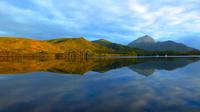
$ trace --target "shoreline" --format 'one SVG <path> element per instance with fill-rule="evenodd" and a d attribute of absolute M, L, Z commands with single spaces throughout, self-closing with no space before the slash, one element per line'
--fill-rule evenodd
<path fill-rule="evenodd" d="M 95 58 L 200 58 L 200 55 L 189 55 L 185 56 L 187 55 L 184 55 L 180 56 L 98 56 Z"/>

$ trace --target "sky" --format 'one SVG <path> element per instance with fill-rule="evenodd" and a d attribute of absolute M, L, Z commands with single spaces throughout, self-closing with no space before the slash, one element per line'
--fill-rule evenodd
<path fill-rule="evenodd" d="M 11 36 L 24 37 L 36 39 L 50 39 L 62 37 L 84 37 L 89 40 L 106 39 L 110 41 L 119 43 L 123 44 L 127 44 L 132 41 L 142 36 L 147 35 L 152 36 L 155 40 L 160 41 L 172 40 L 178 42 L 184 43 L 190 46 L 200 49 L 200 0 L 0 0 L 0 36 Z"/>

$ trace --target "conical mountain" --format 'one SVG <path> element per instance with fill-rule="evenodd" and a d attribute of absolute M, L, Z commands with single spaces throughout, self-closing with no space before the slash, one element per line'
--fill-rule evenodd
<path fill-rule="evenodd" d="M 128 46 L 131 46 L 135 44 L 150 44 L 155 43 L 155 40 L 151 37 L 147 35 L 144 36 L 139 38 L 129 44 Z"/>
<path fill-rule="evenodd" d="M 128 47 L 130 47 L 142 49 L 147 50 L 151 50 L 150 47 L 151 45 L 156 43 L 154 39 L 151 37 L 147 35 L 144 36 L 139 38 L 135 40 L 128 44 Z"/>

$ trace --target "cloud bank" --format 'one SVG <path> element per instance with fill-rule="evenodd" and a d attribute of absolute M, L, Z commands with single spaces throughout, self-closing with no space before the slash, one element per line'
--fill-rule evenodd
<path fill-rule="evenodd" d="M 107 39 L 111 41 L 126 44 L 131 41 L 141 36 L 145 35 L 149 35 L 153 37 L 158 41 L 169 40 L 173 40 L 185 43 L 196 48 L 200 48 L 199 42 L 200 38 L 199 34 L 200 34 L 200 0 L 150 0 L 152 1 L 146 0 L 100 0 L 83 0 L 79 1 L 75 0 L 0 0 L 0 36 L 13 36 L 28 37 L 38 39 L 49 39 L 59 37 L 78 37 L 83 36 L 90 40 L 93 40 L 101 38 Z"/>

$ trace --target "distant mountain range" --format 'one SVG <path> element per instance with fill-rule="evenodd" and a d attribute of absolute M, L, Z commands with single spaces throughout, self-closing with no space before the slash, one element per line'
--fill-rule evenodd
<path fill-rule="evenodd" d="M 183 44 L 172 41 L 157 42 L 151 37 L 146 35 L 137 39 L 129 44 L 128 45 L 124 45 L 116 43 L 111 42 L 107 40 L 101 39 L 93 41 L 89 41 L 82 37 L 78 38 L 60 38 L 49 40 L 35 40 L 26 38 L 8 37 L 0 37 L 0 56 L 27 55 L 32 54 L 30 55 L 37 54 L 61 54 L 70 55 L 71 57 L 75 57 L 83 55 L 88 55 L 109 56 L 122 56 L 151 55 L 158 55 L 156 54 L 163 55 L 167 54 L 170 55 L 199 55 L 200 51 L 196 49 L 187 46 Z"/>
<path fill-rule="evenodd" d="M 173 41 L 156 42 L 153 38 L 147 35 L 144 36 L 139 38 L 133 41 L 127 45 L 123 45 L 115 43 L 113 43 L 109 41 L 102 39 L 97 40 L 93 41 L 91 42 L 93 42 L 100 45 L 104 46 L 113 50 L 114 51 L 123 53 L 124 52 L 129 52 L 133 51 L 137 53 L 137 55 L 154 55 L 158 54 L 163 55 L 167 54 L 170 55 L 185 55 L 198 54 L 200 53 L 199 50 L 189 47 L 181 43 L 177 43 Z"/>
<path fill-rule="evenodd" d="M 196 50 L 196 49 L 189 47 L 181 43 L 177 43 L 173 41 L 172 41 L 156 42 L 153 38 L 147 35 L 142 37 L 141 37 L 128 44 L 129 47 L 138 48 L 150 51 L 170 51 L 185 52 Z"/>

